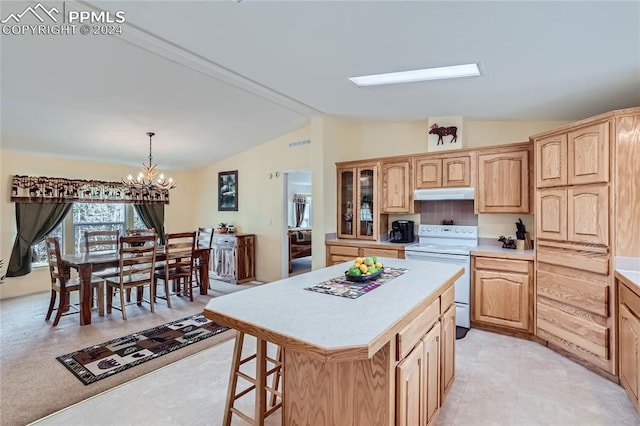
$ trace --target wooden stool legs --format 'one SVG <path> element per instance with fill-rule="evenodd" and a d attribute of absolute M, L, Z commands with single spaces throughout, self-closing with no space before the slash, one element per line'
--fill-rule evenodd
<path fill-rule="evenodd" d="M 242 359 L 242 350 L 245 336 L 244 332 L 238 332 L 236 338 L 231 369 L 223 422 L 223 426 L 230 426 L 232 414 L 236 414 L 252 425 L 263 426 L 265 418 L 277 411 L 282 405 L 282 392 L 278 390 L 282 373 L 282 350 L 278 346 L 276 360 L 267 356 L 267 341 L 257 338 L 256 347 L 257 352 Z M 255 389 L 254 414 L 253 418 L 237 409 L 234 405 L 236 400 Z M 256 364 L 255 379 L 240 371 L 242 365 L 254 359 Z M 237 391 L 238 377 L 252 384 L 247 388 L 239 392 Z M 267 379 L 272 375 L 272 385 L 267 387 Z M 268 408 L 267 406 L 267 391 L 271 394 Z M 267 371 L 267 362 L 274 366 Z"/>

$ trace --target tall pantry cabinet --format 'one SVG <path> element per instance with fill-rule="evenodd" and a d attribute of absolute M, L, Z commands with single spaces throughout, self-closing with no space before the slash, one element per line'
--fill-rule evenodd
<path fill-rule="evenodd" d="M 638 230 L 638 219 L 620 220 L 629 217 L 631 207 L 620 202 L 638 196 L 638 177 L 621 170 L 627 163 L 640 161 L 639 149 L 628 150 L 636 159 L 618 158 L 617 150 L 628 142 L 630 131 L 637 136 L 640 128 L 640 107 L 604 114 L 564 126 L 559 129 L 534 136 L 536 183 L 536 335 L 553 347 L 566 351 L 585 364 L 596 367 L 611 377 L 617 375 L 616 346 L 616 315 L 614 277 L 614 255 L 633 256 L 629 254 L 616 253 L 616 240 L 633 229 Z M 635 144 L 640 144 L 640 139 L 636 139 Z"/>

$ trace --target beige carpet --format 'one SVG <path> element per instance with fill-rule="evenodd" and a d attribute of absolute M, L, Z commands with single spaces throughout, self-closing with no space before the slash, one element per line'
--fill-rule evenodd
<path fill-rule="evenodd" d="M 212 296 L 251 287 L 251 286 L 228 288 L 223 283 L 218 286 L 214 283 L 214 287 L 224 287 L 223 292 L 213 290 L 206 296 L 195 296 L 193 304 L 184 298 L 173 296 L 173 309 L 167 308 L 165 301 L 159 299 L 154 315 L 148 311 L 148 306 L 138 307 L 134 305 L 127 308 L 128 320 L 124 322 L 119 311 L 114 311 L 110 316 L 100 317 L 94 311 L 91 325 L 79 327 L 79 315 L 63 317 L 56 328 L 44 320 L 50 294 L 37 294 L 0 301 L 0 426 L 24 425 L 78 402 L 207 348 L 234 337 L 234 331 L 230 330 L 129 369 L 110 377 L 86 386 L 56 360 L 57 356 L 200 312 Z"/>

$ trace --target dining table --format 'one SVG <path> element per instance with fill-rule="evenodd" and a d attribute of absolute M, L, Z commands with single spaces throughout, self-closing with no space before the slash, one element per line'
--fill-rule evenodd
<path fill-rule="evenodd" d="M 62 255 L 63 268 L 68 277 L 71 269 L 76 270 L 80 279 L 79 299 L 80 307 L 80 325 L 90 325 L 92 320 L 91 316 L 92 302 L 91 279 L 92 273 L 119 266 L 120 257 L 118 251 L 97 251 L 75 254 Z M 199 270 L 201 278 L 200 287 L 200 294 L 205 296 L 208 292 L 209 274 L 210 247 L 195 247 L 192 257 L 200 259 L 199 266 Z M 164 246 L 158 246 L 156 254 L 156 261 L 161 262 L 166 259 Z M 100 312 L 99 315 L 104 315 L 104 312 Z"/>

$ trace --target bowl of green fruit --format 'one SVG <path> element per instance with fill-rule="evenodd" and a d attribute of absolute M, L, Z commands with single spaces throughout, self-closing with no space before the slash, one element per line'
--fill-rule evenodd
<path fill-rule="evenodd" d="M 358 257 L 354 259 L 354 264 L 345 272 L 345 276 L 348 281 L 357 282 L 364 282 L 375 278 L 381 275 L 383 271 L 383 264 L 378 261 L 376 257 Z"/>

